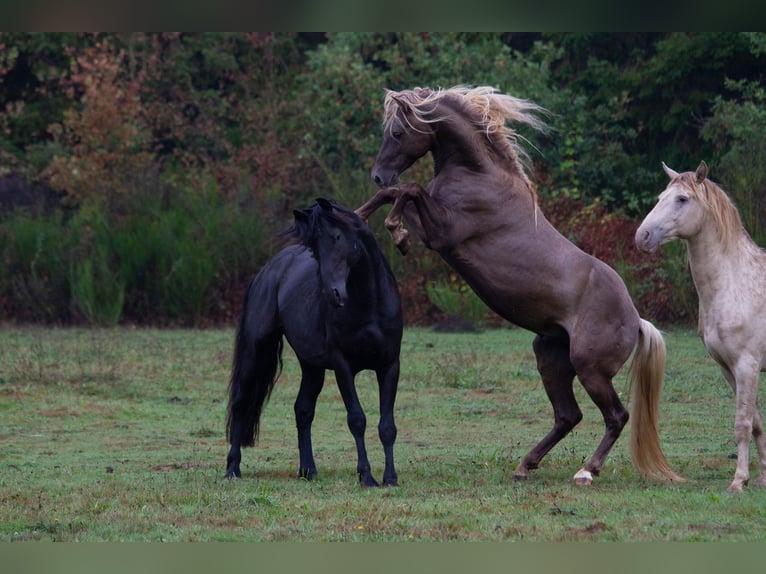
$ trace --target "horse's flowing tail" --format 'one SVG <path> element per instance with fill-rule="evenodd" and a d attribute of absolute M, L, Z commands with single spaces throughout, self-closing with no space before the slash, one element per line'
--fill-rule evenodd
<path fill-rule="evenodd" d="M 230 443 L 245 446 L 253 446 L 258 436 L 261 412 L 267 401 L 282 370 L 283 337 L 280 333 L 268 340 L 253 341 L 252 337 L 248 336 L 247 309 L 249 301 L 246 301 L 241 317 L 236 336 L 231 378 L 229 385 L 229 399 L 227 413 L 227 437 Z"/>
<path fill-rule="evenodd" d="M 630 381 L 631 401 L 633 405 L 631 416 L 631 432 L 630 443 L 632 460 L 638 470 L 651 478 L 681 482 L 686 481 L 670 468 L 661 447 L 659 439 L 658 420 L 659 402 L 663 381 L 666 358 L 666 346 L 661 333 L 648 321 L 640 319 L 638 342 L 630 368 Z"/>

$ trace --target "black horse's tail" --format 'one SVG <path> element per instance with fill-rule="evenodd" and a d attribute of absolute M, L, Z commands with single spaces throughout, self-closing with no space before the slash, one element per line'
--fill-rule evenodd
<path fill-rule="evenodd" d="M 248 332 L 248 307 L 250 303 L 250 297 L 246 297 L 236 336 L 231 378 L 229 385 L 229 399 L 227 413 L 227 439 L 232 444 L 236 443 L 241 446 L 253 446 L 258 435 L 260 419 L 262 410 L 268 400 L 282 369 L 283 338 L 281 332 L 268 339 L 254 341 Z"/>

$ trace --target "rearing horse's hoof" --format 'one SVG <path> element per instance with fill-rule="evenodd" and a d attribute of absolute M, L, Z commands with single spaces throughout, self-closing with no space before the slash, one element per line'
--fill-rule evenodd
<path fill-rule="evenodd" d="M 592 473 L 586 470 L 582 469 L 576 473 L 574 477 L 574 483 L 579 486 L 588 486 L 592 485 L 593 477 Z"/>

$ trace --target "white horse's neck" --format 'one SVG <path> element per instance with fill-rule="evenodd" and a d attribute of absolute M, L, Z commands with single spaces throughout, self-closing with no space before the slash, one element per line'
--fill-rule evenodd
<path fill-rule="evenodd" d="M 713 221 L 708 219 L 699 233 L 690 239 L 685 240 L 691 274 L 698 293 L 701 310 L 709 310 L 725 301 L 734 302 L 739 286 L 747 283 L 742 281 L 745 277 L 753 272 L 753 258 L 758 250 L 757 246 L 749 241 L 744 232 L 740 237 L 734 238 L 727 242 L 722 240 Z"/>

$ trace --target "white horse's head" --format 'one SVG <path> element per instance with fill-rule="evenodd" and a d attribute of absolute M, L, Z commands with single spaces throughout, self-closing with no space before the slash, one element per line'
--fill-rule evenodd
<path fill-rule="evenodd" d="M 644 219 L 637 231 L 635 237 L 636 246 L 644 252 L 654 252 L 663 244 L 676 239 L 689 239 L 699 233 L 709 208 L 704 186 L 707 175 L 707 166 L 703 160 L 695 172 L 678 173 L 671 169 L 663 161 L 662 165 L 664 170 L 670 178 L 670 182 L 666 188 L 659 196 L 657 204 Z"/>

